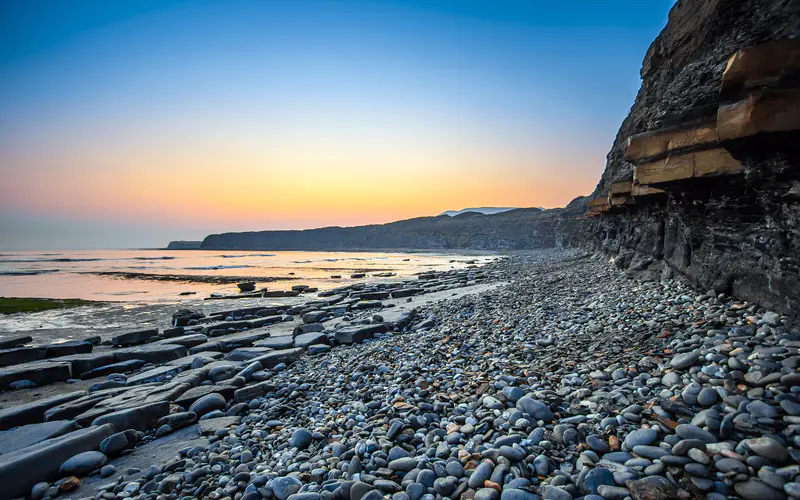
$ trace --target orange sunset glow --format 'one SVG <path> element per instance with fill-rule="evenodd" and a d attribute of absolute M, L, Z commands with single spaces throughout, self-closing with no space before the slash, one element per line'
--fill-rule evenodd
<path fill-rule="evenodd" d="M 548 12 L 515 6 L 485 18 L 483 10 L 457 10 L 422 3 L 366 2 L 361 6 L 335 2 L 240 2 L 233 8 L 218 2 L 157 3 L 92 10 L 91 15 L 79 9 L 49 12 L 53 24 L 44 29 L 40 12 L 21 10 L 7 30 L 0 91 L 0 228 L 9 247 L 50 246 L 43 234 L 58 229 L 62 246 L 156 246 L 168 238 L 200 239 L 211 232 L 381 223 L 475 206 L 558 207 L 593 190 L 615 131 L 639 85 L 635 74 L 646 43 L 661 23 L 658 17 L 634 30 L 611 24 L 601 28 L 603 44 L 586 44 L 583 17 L 565 26 L 546 26 Z M 556 48 L 550 43 L 554 32 L 565 41 Z"/>

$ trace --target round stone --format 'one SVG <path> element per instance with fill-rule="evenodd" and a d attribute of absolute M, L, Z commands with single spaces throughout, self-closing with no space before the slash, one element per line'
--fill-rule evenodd
<path fill-rule="evenodd" d="M 84 476 L 106 464 L 107 458 L 103 453 L 96 451 L 87 451 L 74 456 L 62 463 L 59 470 L 60 476 Z"/>
<path fill-rule="evenodd" d="M 697 403 L 702 406 L 709 407 L 717 403 L 719 395 L 717 391 L 712 388 L 708 387 L 704 387 L 697 395 Z"/>
<path fill-rule="evenodd" d="M 290 445 L 297 448 L 302 450 L 308 448 L 312 441 L 313 437 L 311 433 L 307 430 L 303 428 L 299 428 L 294 431 L 290 439 Z"/>
<path fill-rule="evenodd" d="M 215 410 L 223 410 L 226 405 L 226 400 L 220 393 L 212 393 L 201 397 L 198 399 L 190 406 L 189 411 L 194 413 L 199 417 L 209 413 Z"/>

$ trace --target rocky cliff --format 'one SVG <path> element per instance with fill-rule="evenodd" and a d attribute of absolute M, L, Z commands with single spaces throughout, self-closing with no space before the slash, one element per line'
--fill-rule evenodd
<path fill-rule="evenodd" d="M 590 235 L 585 243 L 614 256 L 617 266 L 653 278 L 678 272 L 701 287 L 722 291 L 788 312 L 800 313 L 800 154 L 800 38 L 800 2 L 793 0 L 679 0 L 671 11 L 667 25 L 648 50 L 641 69 L 642 85 L 628 117 L 624 121 L 608 156 L 606 168 L 589 203 L 589 219 L 568 228 Z"/>
<path fill-rule="evenodd" d="M 492 250 L 547 248 L 557 245 L 557 227 L 566 209 L 547 210 L 533 209 L 517 209 L 500 213 L 486 215 L 475 212 L 469 212 L 454 216 L 422 217 L 385 224 L 353 227 L 331 227 L 308 230 L 266 231 L 215 234 L 204 238 L 201 249 L 228 250 L 357 250 L 380 249 L 467 249 Z M 570 211 L 573 217 L 581 214 L 584 209 L 580 202 L 575 202 L 577 209 Z"/>
<path fill-rule="evenodd" d="M 202 241 L 181 240 L 177 240 L 169 242 L 167 249 L 170 250 L 193 250 L 200 249 Z"/>

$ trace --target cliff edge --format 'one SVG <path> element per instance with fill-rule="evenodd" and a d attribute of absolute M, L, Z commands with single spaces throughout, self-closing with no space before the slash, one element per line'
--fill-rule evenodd
<path fill-rule="evenodd" d="M 667 25 L 649 48 L 641 69 L 642 85 L 628 117 L 624 121 L 608 156 L 605 170 L 589 202 L 589 219 L 579 227 L 592 237 L 585 243 L 614 256 L 618 267 L 653 278 L 678 273 L 703 288 L 721 291 L 793 314 L 800 311 L 800 180 L 798 147 L 800 136 L 800 2 L 789 0 L 681 0 L 672 8 Z"/>

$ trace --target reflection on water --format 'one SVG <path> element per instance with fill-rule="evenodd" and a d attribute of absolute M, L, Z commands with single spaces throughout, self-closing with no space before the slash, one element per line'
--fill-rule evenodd
<path fill-rule="evenodd" d="M 104 301 L 131 301 L 145 303 L 171 303 L 196 301 L 213 293 L 234 294 L 238 291 L 235 284 L 194 283 L 176 280 L 174 276 L 239 277 L 257 282 L 259 287 L 281 290 L 300 283 L 325 289 L 352 282 L 348 275 L 355 272 L 372 273 L 394 273 L 401 278 L 432 269 L 443 270 L 466 267 L 469 260 L 484 263 L 494 258 L 490 255 L 471 255 L 440 253 L 305 252 L 197 251 L 136 250 L 102 250 L 96 251 L 42 252 L 5 252 L 0 255 L 0 296 L 70 298 Z M 133 279 L 123 273 L 142 273 L 162 276 L 163 280 Z M 192 296 L 179 295 L 187 292 L 196 292 Z M 101 276 L 93 273 L 110 273 Z M 342 276 L 335 280 L 332 275 Z"/>

